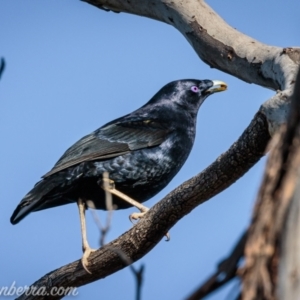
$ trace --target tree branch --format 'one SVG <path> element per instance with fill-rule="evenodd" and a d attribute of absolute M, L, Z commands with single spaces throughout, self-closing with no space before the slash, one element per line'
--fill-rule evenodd
<path fill-rule="evenodd" d="M 222 286 L 237 276 L 238 265 L 240 260 L 243 256 L 247 237 L 247 231 L 245 231 L 236 244 L 233 249 L 229 256 L 221 261 L 218 265 L 217 271 L 212 275 L 202 284 L 190 295 L 185 300 L 195 300 L 202 299 L 209 295 Z"/>
<path fill-rule="evenodd" d="M 243 34 L 230 26 L 214 11 L 202 0 L 196 1 L 172 0 L 133 0 L 129 1 L 117 0 L 82 0 L 102 9 L 106 8 L 116 11 L 129 13 L 146 17 L 161 21 L 173 26 L 181 32 L 189 42 L 202 60 L 212 67 L 219 69 L 236 77 L 250 83 L 255 83 L 275 90 L 288 88 L 294 79 L 297 68 L 296 64 L 300 57 L 300 48 L 285 48 L 269 46 Z"/>
<path fill-rule="evenodd" d="M 47 274 L 31 286 L 36 288 L 43 287 L 50 291 L 52 287 L 78 287 L 105 277 L 127 266 L 117 253 L 120 251 L 126 255 L 133 263 L 146 254 L 164 237 L 165 233 L 183 217 L 199 205 L 208 200 L 225 189 L 246 173 L 264 154 L 265 149 L 270 137 L 265 116 L 260 112 L 258 112 L 248 127 L 237 141 L 211 165 L 199 174 L 182 184 L 170 193 L 162 200 L 152 207 L 142 220 L 131 229 L 122 235 L 117 239 L 109 243 L 92 254 L 89 259 L 89 269 L 93 274 L 88 274 L 82 267 L 80 260 L 76 261 L 51 272 Z M 61 297 L 37 297 L 33 295 L 22 295 L 18 299 L 58 299 Z"/>
<path fill-rule="evenodd" d="M 0 63 L 0 80 L 2 76 L 5 69 L 6 63 L 4 58 L 1 58 Z"/>
<path fill-rule="evenodd" d="M 278 273 L 278 283 L 277 294 L 279 299 L 291 300 L 299 298 L 300 292 L 299 276 L 300 264 L 299 256 L 300 250 L 299 235 L 300 237 L 300 206 L 299 208 L 300 200 L 300 183 L 299 164 L 300 144 L 299 146 L 300 138 L 300 89 L 300 69 L 299 71 L 295 86 L 294 97 L 292 104 L 290 123 L 290 127 L 293 128 L 295 137 L 292 143 L 293 145 L 291 149 L 291 162 L 289 172 L 291 172 L 293 177 L 293 182 L 288 182 L 295 185 L 293 192 L 289 191 L 292 195 L 291 196 L 290 202 L 285 220 L 283 226 L 281 226 L 280 241 L 280 257 Z"/>
<path fill-rule="evenodd" d="M 297 82 L 292 104 L 291 113 L 288 121 L 287 126 L 283 126 L 277 137 L 277 145 L 272 151 L 268 160 L 264 177 L 259 193 L 247 242 L 245 251 L 246 261 L 243 273 L 243 284 L 242 299 L 247 300 L 272 300 L 277 298 L 277 292 L 276 288 L 279 274 L 281 277 L 281 283 L 279 292 L 283 296 L 278 299 L 298 299 L 300 294 L 296 292 L 300 289 L 294 284 L 299 281 L 299 259 L 295 260 L 292 259 L 299 256 L 299 252 L 294 251 L 299 248 L 299 237 L 291 234 L 299 231 L 299 196 L 298 192 L 299 188 L 300 142 L 300 74 L 298 74 Z M 288 218 L 289 214 L 296 224 L 291 224 Z M 281 275 L 278 271 L 278 267 L 279 261 L 281 261 Z M 291 210 L 291 206 L 298 209 L 295 211 Z M 291 232 L 287 231 L 291 228 L 295 228 Z M 279 259 L 282 253 L 283 261 Z M 288 258 L 289 253 L 294 255 Z M 290 262 L 286 265 L 283 265 L 284 262 Z M 298 265 L 294 264 L 298 261 Z"/>
<path fill-rule="evenodd" d="M 275 90 L 280 90 L 283 92 L 277 94 L 263 105 L 264 112 L 268 119 L 270 134 L 272 135 L 287 118 L 290 97 L 292 93 L 295 80 L 300 60 L 300 48 L 284 48 L 266 45 L 242 33 L 228 25 L 225 21 L 202 0 L 195 1 L 175 0 L 132 0 L 128 1 L 118 0 L 81 0 L 99 8 L 103 8 L 119 12 L 124 12 L 146 17 L 161 21 L 173 26 L 180 31 L 203 61 L 212 67 L 221 70 L 249 83 L 254 83 Z"/>

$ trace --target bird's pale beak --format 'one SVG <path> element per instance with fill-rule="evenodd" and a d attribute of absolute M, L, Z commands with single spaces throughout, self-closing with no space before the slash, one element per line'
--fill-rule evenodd
<path fill-rule="evenodd" d="M 225 91 L 227 88 L 227 84 L 221 81 L 217 80 L 213 80 L 212 83 L 213 81 L 213 86 L 206 90 L 206 94 L 207 93 L 213 94 L 212 93 Z"/>

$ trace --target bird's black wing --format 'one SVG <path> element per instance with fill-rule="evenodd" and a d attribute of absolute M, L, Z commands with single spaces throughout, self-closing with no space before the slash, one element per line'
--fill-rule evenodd
<path fill-rule="evenodd" d="M 67 150 L 55 165 L 52 170 L 45 174 L 43 178 L 47 177 L 53 174 L 82 162 L 111 158 L 128 153 L 131 151 L 154 146 L 161 144 L 165 140 L 169 131 L 167 124 L 163 124 L 157 121 L 151 120 L 136 120 L 134 121 L 121 121 L 116 123 L 112 123 L 100 128 L 91 134 L 84 137 L 77 142 Z"/>

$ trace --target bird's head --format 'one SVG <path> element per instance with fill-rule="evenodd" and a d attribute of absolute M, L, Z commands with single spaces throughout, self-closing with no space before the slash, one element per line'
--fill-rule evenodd
<path fill-rule="evenodd" d="M 151 104 L 158 103 L 163 104 L 161 105 L 177 106 L 181 107 L 186 110 L 197 113 L 198 110 L 201 105 L 208 96 L 214 93 L 224 91 L 227 89 L 226 83 L 216 80 L 202 80 L 189 79 L 185 80 L 180 80 L 171 82 L 164 86 L 150 101 Z"/>

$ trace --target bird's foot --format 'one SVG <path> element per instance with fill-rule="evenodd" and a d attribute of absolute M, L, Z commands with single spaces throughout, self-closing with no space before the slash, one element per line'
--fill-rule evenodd
<path fill-rule="evenodd" d="M 138 213 L 138 212 L 130 214 L 129 217 L 129 221 L 130 219 L 131 223 L 135 224 L 133 220 L 138 220 L 144 217 L 146 213 L 147 213 L 149 209 L 147 207 L 143 206 L 143 210 L 142 208 L 140 213 Z M 170 235 L 168 231 L 165 235 L 166 239 L 166 241 L 170 241 Z"/>
<path fill-rule="evenodd" d="M 141 208 L 141 212 L 136 212 L 129 215 L 129 220 L 134 224 L 133 220 L 138 220 L 144 217 L 144 216 L 148 211 L 149 209 L 148 208 L 144 206 L 142 210 Z"/>
<path fill-rule="evenodd" d="M 165 241 L 170 241 L 170 234 L 168 231 L 165 235 L 166 239 Z"/>
<path fill-rule="evenodd" d="M 129 220 L 134 224 L 133 220 L 138 220 L 144 217 L 144 216 L 149 210 L 150 209 L 146 207 L 137 201 L 131 198 L 125 194 L 119 191 L 115 188 L 115 185 L 113 180 L 109 179 L 108 174 L 103 175 L 103 181 L 102 188 L 106 191 L 117 196 L 127 202 L 134 206 L 140 210 L 140 213 L 133 213 L 129 216 Z M 166 236 L 166 241 L 170 241 L 170 235 L 168 232 L 164 235 Z"/>
<path fill-rule="evenodd" d="M 89 263 L 88 262 L 88 257 L 89 257 L 91 253 L 96 251 L 96 249 L 93 249 L 89 247 L 88 247 L 83 250 L 83 252 L 84 252 L 82 257 L 81 260 L 82 265 L 85 270 L 90 274 L 93 274 L 89 271 L 88 267 Z"/>

